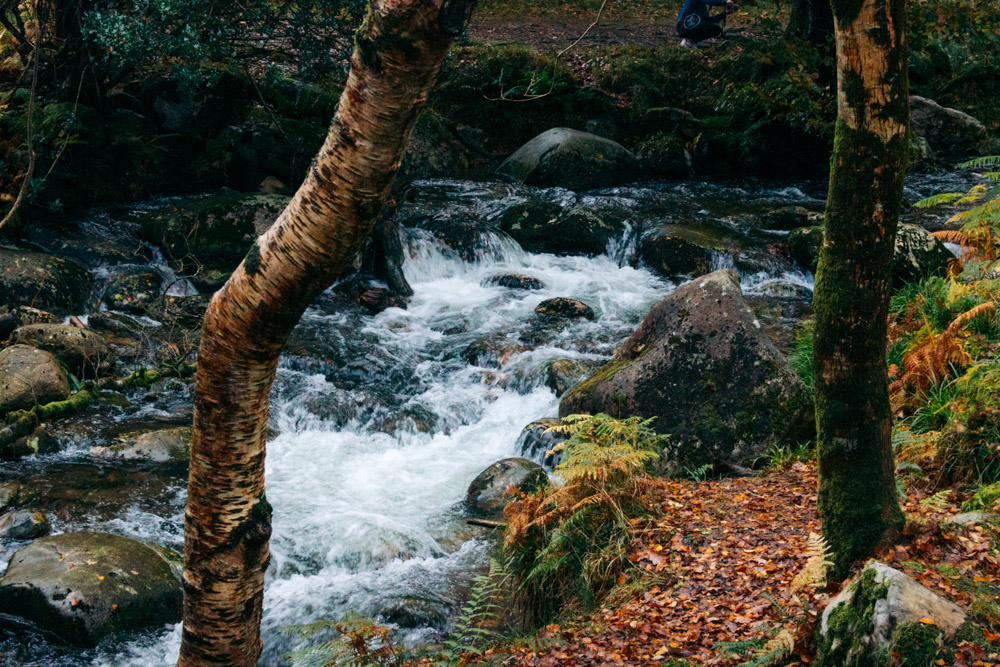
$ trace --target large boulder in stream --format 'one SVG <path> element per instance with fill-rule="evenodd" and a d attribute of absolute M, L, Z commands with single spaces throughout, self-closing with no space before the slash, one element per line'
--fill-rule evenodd
<path fill-rule="evenodd" d="M 635 179 L 639 171 L 639 161 L 632 153 L 616 142 L 599 136 L 567 128 L 553 128 L 533 138 L 504 161 L 497 170 L 497 175 L 508 181 L 543 187 L 557 186 L 573 190 L 584 190 L 602 187 L 613 187 Z"/>
<path fill-rule="evenodd" d="M 827 666 L 882 664 L 877 658 L 884 655 L 886 664 L 891 653 L 900 659 L 891 663 L 913 667 L 946 663 L 934 661 L 940 650 L 966 625 L 966 615 L 957 605 L 933 592 L 902 572 L 871 559 L 865 566 L 859 576 L 846 584 L 840 594 L 828 603 L 822 615 L 819 640 L 818 665 Z"/>
<path fill-rule="evenodd" d="M 466 505 L 470 513 L 484 518 L 497 519 L 501 518 L 507 501 L 506 494 L 511 487 L 524 492 L 531 492 L 547 483 L 548 477 L 543 468 L 530 460 L 519 458 L 508 458 L 494 463 L 479 474 L 469 487 L 466 500 Z"/>
<path fill-rule="evenodd" d="M 56 324 L 38 324 L 19 328 L 12 335 L 13 342 L 31 346 L 51 353 L 63 362 L 72 373 L 81 378 L 92 378 L 107 374 L 116 359 L 101 335 L 90 330 L 68 325 Z"/>
<path fill-rule="evenodd" d="M 45 537 L 36 540 L 14 553 L 0 584 L 0 612 L 23 618 L 75 645 L 94 646 L 102 637 L 124 630 L 133 630 L 179 621 L 181 614 L 181 557 L 161 547 L 114 535 L 94 532 L 77 532 Z"/>
<path fill-rule="evenodd" d="M 268 229 L 288 203 L 289 198 L 278 195 L 243 194 L 232 190 L 225 189 L 216 194 L 206 197 L 186 197 L 175 200 L 163 207 L 147 214 L 141 221 L 141 233 L 144 239 L 160 247 L 173 264 L 192 279 L 199 288 L 218 289 L 240 263 L 256 237 Z"/>
<path fill-rule="evenodd" d="M 742 294 L 738 276 L 730 269 L 708 274 L 681 287 L 654 306 L 636 332 L 621 346 L 612 361 L 569 390 L 561 399 L 559 416 L 582 413 L 606 413 L 616 416 L 655 417 L 654 430 L 671 435 L 671 442 L 661 458 L 664 473 L 707 463 L 751 467 L 773 446 L 810 437 L 812 408 L 808 393 L 765 332 Z"/>
<path fill-rule="evenodd" d="M 932 100 L 915 95 L 910 97 L 911 125 L 916 136 L 924 139 L 937 155 L 951 159 L 959 159 L 984 153 L 989 149 L 987 129 L 984 124 L 972 116 L 956 109 L 945 107 Z"/>
<path fill-rule="evenodd" d="M 518 242 L 525 250 L 535 253 L 599 255 L 605 252 L 610 242 L 622 238 L 625 228 L 621 215 L 610 211 L 592 211 L 579 207 L 566 210 L 557 203 L 538 199 L 530 199 L 515 204 L 505 210 L 500 217 L 500 228 Z"/>
<path fill-rule="evenodd" d="M 914 282 L 933 275 L 945 275 L 949 261 L 954 256 L 942 243 L 923 228 L 916 225 L 902 223 L 898 227 L 892 269 L 893 284 L 897 287 L 909 282 Z M 791 256 L 805 269 L 815 272 L 823 239 L 823 228 L 818 226 L 795 229 L 788 235 L 788 245 Z"/>
<path fill-rule="evenodd" d="M 70 387 L 67 375 L 53 355 L 48 352 L 25 345 L 13 345 L 0 352 L 0 415 L 13 410 L 28 409 L 36 405 L 66 399 L 70 393 Z"/>
<path fill-rule="evenodd" d="M 0 306 L 29 306 L 67 314 L 82 312 L 91 289 L 92 278 L 85 268 L 75 262 L 46 254 L 0 247 Z"/>

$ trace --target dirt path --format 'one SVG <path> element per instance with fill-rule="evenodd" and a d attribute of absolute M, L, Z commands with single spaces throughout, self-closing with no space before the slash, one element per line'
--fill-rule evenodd
<path fill-rule="evenodd" d="M 490 44 L 526 44 L 542 49 L 563 49 L 579 38 L 593 21 L 593 17 L 515 17 L 475 16 L 467 32 L 472 41 Z M 618 44 L 634 46 L 651 47 L 677 40 L 674 15 L 658 16 L 655 20 L 621 19 L 606 17 L 580 41 L 578 48 Z"/>

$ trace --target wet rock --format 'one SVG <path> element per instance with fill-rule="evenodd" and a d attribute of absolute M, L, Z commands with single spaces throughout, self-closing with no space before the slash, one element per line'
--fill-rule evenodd
<path fill-rule="evenodd" d="M 638 161 L 635 156 L 619 144 L 598 136 L 566 128 L 553 128 L 533 138 L 501 164 L 496 173 L 505 180 L 537 186 L 556 186 L 576 190 L 618 186 L 635 178 L 639 175 Z"/>
<path fill-rule="evenodd" d="M 932 275 L 945 275 L 949 261 L 953 256 L 944 245 L 923 228 L 915 225 L 902 223 L 898 225 L 893 262 L 893 284 L 898 287 L 908 282 L 918 281 Z M 806 270 L 815 271 L 823 238 L 823 228 L 816 226 L 794 230 L 789 234 L 788 241 L 789 253 Z"/>
<path fill-rule="evenodd" d="M 338 284 L 335 289 L 337 296 L 350 303 L 358 304 L 371 313 L 378 313 L 392 307 L 405 309 L 407 305 L 405 299 L 394 292 L 384 282 L 362 276 L 356 275 L 349 277 Z"/>
<path fill-rule="evenodd" d="M 521 274 L 498 274 L 491 277 L 486 284 L 512 289 L 531 290 L 540 290 L 545 288 L 545 284 L 539 279 Z"/>
<path fill-rule="evenodd" d="M 289 198 L 278 195 L 245 194 L 225 189 L 212 196 L 182 198 L 148 214 L 141 220 L 141 233 L 144 239 L 162 248 L 167 257 L 180 271 L 189 276 L 198 288 L 213 291 L 221 286 L 241 262 L 256 237 L 268 229 L 287 205 Z"/>
<path fill-rule="evenodd" d="M 547 365 L 546 372 L 546 385 L 552 389 L 559 397 L 575 384 L 586 376 L 591 367 L 587 364 L 574 359 L 556 359 Z"/>
<path fill-rule="evenodd" d="M 116 336 L 131 336 L 139 334 L 143 331 L 144 327 L 137 319 L 125 314 L 108 311 L 99 312 L 91 314 L 88 318 L 88 325 L 92 330 L 110 333 Z"/>
<path fill-rule="evenodd" d="M 917 136 L 925 139 L 936 153 L 950 159 L 959 159 L 970 156 L 982 154 L 988 150 L 988 134 L 985 125 L 970 115 L 952 108 L 945 107 L 932 100 L 914 95 L 910 97 L 911 126 Z"/>
<path fill-rule="evenodd" d="M 679 288 L 654 307 L 634 334 L 621 346 L 612 361 L 565 393 L 560 404 L 559 415 L 605 412 L 614 416 L 656 417 L 653 427 L 660 433 L 671 434 L 671 440 L 660 461 L 664 472 L 671 472 L 682 467 L 721 463 L 751 468 L 770 447 L 811 437 L 812 408 L 808 393 L 764 331 L 742 295 L 738 276 L 731 270 L 719 270 Z"/>
<path fill-rule="evenodd" d="M 50 324 L 59 323 L 62 319 L 46 311 L 28 306 L 22 306 L 17 308 L 13 311 L 15 315 L 17 323 L 17 327 L 21 327 L 36 324 Z"/>
<path fill-rule="evenodd" d="M 893 262 L 893 284 L 898 287 L 906 283 L 918 281 L 932 275 L 946 275 L 949 261 L 954 256 L 941 242 L 924 229 L 915 225 L 900 224 L 897 232 Z"/>
<path fill-rule="evenodd" d="M 180 621 L 181 608 L 181 572 L 180 557 L 160 547 L 110 534 L 87 532 L 77 532 L 39 538 L 14 553 L 0 585 L 0 612 L 24 618 L 76 645 L 93 647 L 103 637 L 119 631 L 132 630 Z"/>
<path fill-rule="evenodd" d="M 158 271 L 147 269 L 136 269 L 117 276 L 110 281 L 105 290 L 102 300 L 109 309 L 141 314 L 147 313 L 151 307 L 155 307 L 163 294 L 163 277 Z"/>
<path fill-rule="evenodd" d="M 510 487 L 528 493 L 547 483 L 548 478 L 541 466 L 529 460 L 521 458 L 509 458 L 494 463 L 481 473 L 470 485 L 467 493 L 466 504 L 469 512 L 475 515 L 488 518 L 501 518 L 507 501 L 505 494 Z"/>
<path fill-rule="evenodd" d="M 160 462 L 182 463 L 189 460 L 192 435 L 192 427 L 177 427 L 150 431 L 129 433 L 119 436 L 116 443 L 108 447 L 93 447 L 90 452 L 96 456 L 129 460 L 146 460 Z"/>
<path fill-rule="evenodd" d="M 54 453 L 60 450 L 59 442 L 50 431 L 48 425 L 42 424 L 37 427 L 30 433 L 18 438 L 8 445 L 0 446 L 0 460 L 15 460 L 27 456 Z"/>
<path fill-rule="evenodd" d="M 477 339 L 468 345 L 462 354 L 462 358 L 471 365 L 482 366 L 501 366 L 515 354 L 524 350 L 525 346 L 514 340 L 509 339 L 503 334 L 496 334 Z"/>
<path fill-rule="evenodd" d="M 823 229 L 820 225 L 806 228 L 798 228 L 790 232 L 787 241 L 789 254 L 802 268 L 815 273 L 819 255 L 819 251 L 822 245 Z"/>
<path fill-rule="evenodd" d="M 819 642 L 819 663 L 825 665 L 852 665 L 871 664 L 876 655 L 894 653 L 904 656 L 903 665 L 930 665 L 939 648 L 938 635 L 946 641 L 952 638 L 965 622 L 965 613 L 954 603 L 936 594 L 905 574 L 871 559 L 858 577 L 847 584 L 839 595 L 828 603 L 822 615 Z"/>
<path fill-rule="evenodd" d="M 821 225 L 823 221 L 823 214 L 811 211 L 800 206 L 784 207 L 767 213 L 763 216 L 761 221 L 764 228 L 775 230 L 791 230 L 799 228 Z"/>
<path fill-rule="evenodd" d="M 562 420 L 558 418 L 544 418 L 534 421 L 523 428 L 518 440 L 518 451 L 525 457 L 535 461 L 543 463 L 546 467 L 551 468 L 558 464 L 558 454 L 551 456 L 547 454 L 559 444 L 569 438 L 565 434 L 548 431 L 552 427 L 562 424 Z"/>
<path fill-rule="evenodd" d="M 590 320 L 596 319 L 596 315 L 592 308 L 580 301 L 562 297 L 556 297 L 542 302 L 535 308 L 534 312 L 543 319 L 550 321 L 564 319 L 575 319 L 584 318 Z"/>
<path fill-rule="evenodd" d="M 27 510 L 17 510 L 0 514 L 0 539 L 17 540 L 32 540 L 48 534 L 51 530 L 50 522 L 44 514 L 40 512 Z"/>
<path fill-rule="evenodd" d="M 31 346 L 51 353 L 63 362 L 74 375 L 83 378 L 92 378 L 108 374 L 115 359 L 101 335 L 87 329 L 61 324 L 41 324 L 18 328 L 11 338 L 16 343 Z"/>
<path fill-rule="evenodd" d="M 6 341 L 17 326 L 17 316 L 12 312 L 0 312 L 0 341 Z"/>
<path fill-rule="evenodd" d="M 697 277 L 710 271 L 712 257 L 711 251 L 681 237 L 664 233 L 657 233 L 640 239 L 639 256 L 646 265 L 655 272 L 667 277 Z"/>
<path fill-rule="evenodd" d="M 26 505 L 34 500 L 37 494 L 32 488 L 26 485 L 15 482 L 0 482 L 0 512 L 5 512 Z"/>
<path fill-rule="evenodd" d="M 518 242 L 525 250 L 536 253 L 600 255 L 606 251 L 609 242 L 622 237 L 625 228 L 620 214 L 610 211 L 595 212 L 581 208 L 574 208 L 567 211 L 553 202 L 532 199 L 515 204 L 504 211 L 500 218 L 500 228 Z"/>
<path fill-rule="evenodd" d="M 37 404 L 43 404 L 67 398 L 70 392 L 68 377 L 55 358 L 48 352 L 25 345 L 13 345 L 0 352 L 0 414 L 14 410 L 30 408 Z"/>
<path fill-rule="evenodd" d="M 0 247 L 0 305 L 15 306 L 29 306 L 68 314 L 82 312 L 91 289 L 92 279 L 86 269 L 72 261 L 41 253 L 23 251 Z"/>

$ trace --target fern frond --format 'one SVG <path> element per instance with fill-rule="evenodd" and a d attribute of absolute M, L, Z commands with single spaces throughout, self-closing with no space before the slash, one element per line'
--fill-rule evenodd
<path fill-rule="evenodd" d="M 950 192 L 946 193 L 942 193 L 931 196 L 913 203 L 913 207 L 918 208 L 928 208 L 937 206 L 950 204 L 964 196 L 964 193 L 958 192 Z"/>
<path fill-rule="evenodd" d="M 959 168 L 969 168 L 973 169 L 984 168 L 989 168 L 997 166 L 1000 166 L 1000 155 L 996 155 L 992 156 L 984 156 L 971 159 L 958 165 Z"/>
<path fill-rule="evenodd" d="M 949 497 L 951 493 L 951 489 L 944 489 L 920 501 L 920 505 L 923 509 L 931 511 L 943 511 L 947 506 Z"/>
<path fill-rule="evenodd" d="M 792 580 L 791 586 L 792 592 L 798 592 L 807 589 L 818 589 L 825 586 L 828 569 L 832 565 L 830 547 L 823 536 L 815 533 L 810 533 L 807 543 L 806 551 L 808 558 L 802 569 Z"/>

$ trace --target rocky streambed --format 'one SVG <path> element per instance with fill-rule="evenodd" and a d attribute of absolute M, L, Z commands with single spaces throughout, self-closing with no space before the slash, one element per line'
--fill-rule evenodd
<path fill-rule="evenodd" d="M 356 262 L 356 273 L 318 299 L 289 340 L 274 389 L 267 462 L 268 497 L 274 508 L 273 558 L 265 590 L 264 664 L 279 664 L 300 642 L 282 629 L 355 611 L 387 622 L 409 645 L 435 641 L 447 627 L 469 581 L 488 556 L 484 532 L 467 524 L 466 490 L 479 473 L 500 459 L 523 456 L 543 464 L 546 446 L 520 433 L 530 422 L 559 415 L 561 396 L 580 396 L 584 377 L 589 409 L 602 409 L 596 388 L 631 362 L 614 351 L 642 325 L 656 342 L 658 326 L 642 324 L 653 307 L 693 278 L 712 273 L 708 283 L 689 283 L 677 298 L 698 291 L 701 322 L 693 334 L 711 336 L 711 308 L 729 298 L 754 344 L 733 349 L 748 355 L 767 354 L 779 370 L 795 323 L 809 312 L 812 282 L 806 238 L 823 205 L 823 184 L 653 182 L 579 193 L 563 189 L 460 181 L 428 181 L 415 183 Z M 24 597 L 0 609 L 0 665 L 173 665 L 180 637 L 176 616 L 176 552 L 181 546 L 192 388 L 184 377 L 162 377 L 151 383 L 106 383 L 95 403 L 4 446 L 0 463 L 0 505 L 14 531 L 0 517 L 0 570 L 45 592 L 45 602 Z M 32 228 L 16 247 L 0 247 L 0 285 L 9 310 L 0 315 L 0 336 L 9 341 L 0 358 L 0 412 L 31 406 L 44 386 L 46 400 L 62 399 L 85 380 L 124 376 L 139 366 L 178 369 L 195 358 L 199 319 L 211 291 L 242 258 L 247 244 L 282 204 L 281 196 L 226 193 L 201 198 L 156 200 L 135 208 L 99 211 L 58 229 Z M 677 428 L 691 420 L 698 445 L 677 457 L 690 466 L 705 458 L 725 459 L 713 438 L 732 438 L 736 416 L 700 408 L 718 407 L 704 385 L 706 399 L 682 404 L 697 415 L 671 415 Z M 120 601 L 101 587 L 131 577 L 154 580 L 129 624 L 114 621 Z M 917 176 L 907 189 L 910 201 L 962 183 Z M 721 386 L 736 382 L 739 366 L 686 366 L 719 376 L 700 379 Z M 907 251 L 924 270 L 937 270 L 941 249 L 931 244 L 928 252 Z M 719 354 L 689 336 L 686 359 Z M 156 545 L 152 548 L 111 537 L 73 537 L 82 532 L 105 533 Z M 56 606 L 61 621 L 27 609 Z M 736 452 L 735 467 L 752 466 L 754 456 Z M 913 221 L 940 225 L 941 213 Z M 34 552 L 35 571 L 22 564 Z M 478 486 L 472 500 L 490 495 Z"/>

